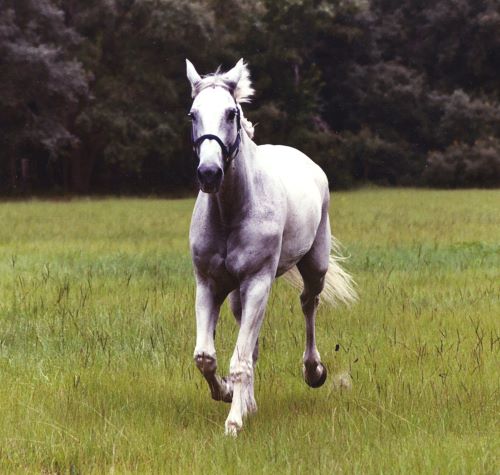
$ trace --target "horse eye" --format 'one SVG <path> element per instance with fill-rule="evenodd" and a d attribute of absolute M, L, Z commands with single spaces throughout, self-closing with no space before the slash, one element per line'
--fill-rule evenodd
<path fill-rule="evenodd" d="M 228 121 L 233 121 L 235 119 L 236 113 L 236 109 L 232 109 L 228 111 L 227 116 Z"/>
<path fill-rule="evenodd" d="M 196 117 L 194 113 L 195 112 L 190 112 L 188 113 L 188 117 L 191 121 L 195 122 L 196 121 Z"/>

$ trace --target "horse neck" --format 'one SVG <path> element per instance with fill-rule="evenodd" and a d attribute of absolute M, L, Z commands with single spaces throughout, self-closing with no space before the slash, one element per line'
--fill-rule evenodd
<path fill-rule="evenodd" d="M 225 176 L 219 192 L 214 197 L 216 201 L 222 222 L 226 225 L 231 225 L 238 221 L 245 213 L 245 212 L 251 205 L 255 196 L 252 192 L 253 184 L 253 166 L 254 162 L 253 157 L 256 151 L 257 146 L 248 136 L 244 130 L 241 131 L 241 141 L 239 153 L 232 162 Z"/>

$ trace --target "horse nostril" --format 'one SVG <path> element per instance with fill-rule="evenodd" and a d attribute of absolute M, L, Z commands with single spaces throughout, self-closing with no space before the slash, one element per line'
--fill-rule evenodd
<path fill-rule="evenodd" d="M 222 170 L 218 167 L 200 166 L 197 171 L 198 179 L 203 182 L 216 182 L 220 180 L 222 176 Z"/>
<path fill-rule="evenodd" d="M 203 181 L 204 175 L 203 169 L 199 168 L 197 170 L 197 174 L 198 178 L 201 182 L 202 179 Z"/>

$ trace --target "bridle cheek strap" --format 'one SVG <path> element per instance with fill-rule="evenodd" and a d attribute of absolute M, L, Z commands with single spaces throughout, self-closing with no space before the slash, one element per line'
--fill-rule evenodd
<path fill-rule="evenodd" d="M 237 135 L 235 140 L 232 145 L 228 148 L 218 136 L 211 134 L 206 134 L 199 137 L 195 140 L 193 138 L 193 150 L 196 156 L 198 156 L 198 151 L 201 144 L 204 140 L 215 140 L 220 147 L 223 155 L 224 169 L 225 174 L 230 164 L 238 154 L 241 140 L 241 129 L 239 108 L 237 108 Z"/>

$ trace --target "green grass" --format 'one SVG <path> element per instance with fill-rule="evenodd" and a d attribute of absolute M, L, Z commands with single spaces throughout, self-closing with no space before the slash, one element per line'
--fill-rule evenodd
<path fill-rule="evenodd" d="M 230 406 L 210 400 L 208 388 L 192 362 L 194 343 L 194 284 L 186 239 L 193 200 L 118 200 L 2 203 L 0 209 L 0 473 L 245 473 L 463 473 L 492 474 L 500 472 L 500 363 L 500 191 L 366 190 L 334 194 L 331 209 L 333 230 L 352 256 L 347 265 L 359 284 L 360 302 L 352 308 L 321 308 L 318 320 L 318 345 L 331 376 L 320 390 L 309 389 L 301 378 L 304 326 L 297 293 L 279 281 L 272 292 L 261 337 L 261 356 L 256 373 L 256 396 L 259 410 L 236 440 L 223 437 L 223 424 Z M 235 340 L 236 328 L 228 309 L 224 308 L 217 335 L 219 367 L 225 373 Z M 353 390 L 334 390 L 332 375 L 347 370 L 353 378 Z"/>

